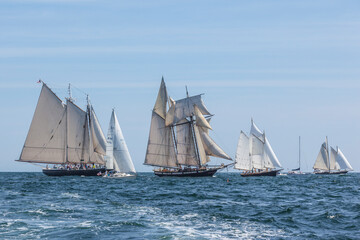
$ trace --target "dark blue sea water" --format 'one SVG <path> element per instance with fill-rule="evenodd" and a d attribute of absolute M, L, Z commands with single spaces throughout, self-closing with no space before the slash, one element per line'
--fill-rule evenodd
<path fill-rule="evenodd" d="M 360 239 L 360 174 L 352 174 L 337 176 L 323 176 L 313 175 L 243 178 L 237 173 L 221 173 L 211 178 L 159 178 L 150 173 L 140 173 L 136 179 L 127 180 L 121 179 L 109 179 L 98 177 L 48 177 L 40 173 L 0 173 L 0 239 L 7 239 Z"/>

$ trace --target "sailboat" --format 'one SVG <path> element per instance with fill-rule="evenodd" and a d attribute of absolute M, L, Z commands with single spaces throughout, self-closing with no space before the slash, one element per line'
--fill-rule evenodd
<path fill-rule="evenodd" d="M 50 164 L 54 165 L 50 169 L 47 164 L 42 170 L 45 175 L 52 176 L 65 176 L 74 175 L 95 176 L 105 171 L 104 162 L 104 158 L 106 146 L 105 138 L 93 108 L 87 97 L 87 102 L 86 112 L 77 106 L 71 96 L 71 90 L 69 84 L 69 93 L 70 97 L 66 99 L 65 104 L 41 79 L 38 83 L 42 83 L 42 88 L 31 124 L 21 153 L 18 161 L 23 162 Z"/>
<path fill-rule="evenodd" d="M 330 152 L 330 158 L 329 155 L 328 141 L 327 136 L 325 141 L 321 146 L 320 151 L 318 155 L 315 163 L 313 167 L 315 175 L 316 174 L 345 174 L 349 171 L 353 171 L 352 167 L 342 152 L 337 146 L 336 149 L 335 149 L 331 147 Z"/>
<path fill-rule="evenodd" d="M 107 138 L 106 157 L 106 167 L 108 172 L 104 173 L 103 177 L 122 178 L 136 177 L 136 171 L 134 166 L 129 152 L 124 138 L 114 109 L 113 108 L 110 120 Z"/>
<path fill-rule="evenodd" d="M 248 137 L 242 130 L 239 137 L 235 159 L 235 163 L 234 168 L 242 171 L 241 176 L 245 177 L 254 176 L 276 176 L 282 169 L 281 165 L 270 144 L 267 138 L 263 132 L 257 127 L 251 118 L 251 129 Z"/>
<path fill-rule="evenodd" d="M 305 173 L 301 172 L 301 164 L 300 166 L 301 160 L 300 162 L 301 155 L 300 148 L 301 138 L 299 135 L 299 156 L 298 163 L 298 167 L 299 168 L 293 169 L 286 174 L 291 175 L 298 175 L 303 174 Z"/>
<path fill-rule="evenodd" d="M 160 87 L 155 105 L 153 109 L 147 148 L 144 164 L 154 166 L 160 168 L 154 170 L 155 175 L 162 177 L 164 176 L 179 177 L 201 177 L 212 176 L 220 169 L 227 167 L 232 164 L 209 167 L 208 163 L 211 156 L 229 160 L 232 160 L 214 141 L 209 135 L 209 130 L 212 129 L 209 123 L 212 116 L 207 109 L 200 95 L 190 96 L 187 91 L 187 97 L 176 101 L 168 96 L 166 87 L 163 77 Z M 166 107 L 169 106 L 168 112 Z"/>

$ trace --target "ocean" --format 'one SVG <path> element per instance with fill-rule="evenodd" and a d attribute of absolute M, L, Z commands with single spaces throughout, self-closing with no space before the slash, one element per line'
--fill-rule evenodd
<path fill-rule="evenodd" d="M 243 178 L 237 173 L 221 172 L 214 177 L 204 178 L 159 178 L 150 173 L 139 173 L 136 179 L 110 179 L 98 177 L 49 177 L 39 173 L 0 173 L 0 239 L 360 239 L 360 174 L 352 173 L 345 175 L 300 175 L 269 177 Z"/>

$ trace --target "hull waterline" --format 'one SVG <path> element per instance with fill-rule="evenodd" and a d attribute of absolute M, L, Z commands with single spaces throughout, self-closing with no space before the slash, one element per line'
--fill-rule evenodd
<path fill-rule="evenodd" d="M 341 174 L 347 174 L 348 171 L 344 170 L 345 171 L 341 171 L 329 172 L 313 172 L 316 174 L 325 175 L 329 175 L 338 174 L 336 175 Z"/>
<path fill-rule="evenodd" d="M 192 171 L 180 171 L 182 170 L 172 172 L 166 171 L 165 172 L 161 171 L 154 171 L 154 173 L 156 176 L 163 177 L 212 177 L 219 169 L 220 168 L 217 168 L 213 169 L 200 170 Z"/>
<path fill-rule="evenodd" d="M 249 177 L 266 176 L 277 176 L 277 174 L 282 170 L 276 170 L 272 171 L 268 171 L 256 172 L 245 173 L 241 173 L 241 176 L 244 177 Z"/>
<path fill-rule="evenodd" d="M 99 168 L 97 169 L 81 169 L 77 170 L 73 169 L 68 170 L 66 169 L 43 169 L 43 173 L 48 176 L 99 176 L 99 172 L 102 173 L 103 173 L 107 170 L 104 168 Z"/>

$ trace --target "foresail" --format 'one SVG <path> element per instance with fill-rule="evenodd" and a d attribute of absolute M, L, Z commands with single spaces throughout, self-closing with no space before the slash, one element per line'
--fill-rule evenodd
<path fill-rule="evenodd" d="M 147 150 L 144 164 L 149 165 L 167 167 L 177 167 L 177 163 L 175 152 L 174 144 L 170 127 L 165 127 L 165 120 L 153 110 L 148 143 Z"/>
<path fill-rule="evenodd" d="M 199 131 L 204 149 L 207 156 L 212 156 L 229 160 L 232 160 L 232 158 L 224 152 L 222 148 L 216 144 L 214 140 L 209 136 L 207 132 L 206 132 L 202 130 L 204 129 L 199 127 Z"/>
<path fill-rule="evenodd" d="M 201 164 L 204 165 L 208 162 L 211 160 L 207 157 L 205 150 L 201 136 L 200 131 L 198 126 L 194 125 L 195 135 L 197 146 L 198 151 Z"/>
<path fill-rule="evenodd" d="M 337 158 L 338 153 L 337 152 L 334 148 L 330 147 L 330 162 L 329 160 L 330 166 L 330 170 L 340 170 L 340 166 L 337 162 L 336 160 Z"/>
<path fill-rule="evenodd" d="M 196 106 L 198 105 L 194 105 L 194 111 L 196 119 L 196 125 L 203 128 L 212 129 L 209 123 L 205 118 L 198 107 Z"/>
<path fill-rule="evenodd" d="M 263 152 L 264 154 L 264 144 L 261 139 L 256 136 L 253 133 L 250 137 L 250 154 L 252 165 L 253 168 L 260 169 L 264 169 Z"/>
<path fill-rule="evenodd" d="M 116 115 L 114 110 L 113 109 L 112 116 L 110 122 L 111 125 L 114 126 L 113 137 L 113 155 L 119 169 L 119 170 L 116 171 L 127 173 L 136 173 L 135 167 L 134 166 L 128 149 L 124 138 L 121 129 Z"/>
<path fill-rule="evenodd" d="M 87 113 L 82 110 L 71 101 L 67 101 L 67 153 L 68 151 L 67 158 L 67 162 L 74 163 L 87 163 L 89 159 L 88 154 L 89 145 L 86 146 L 84 145 L 86 137 L 89 133 L 85 131 L 86 127 L 87 117 Z"/>
<path fill-rule="evenodd" d="M 340 149 L 341 148 L 337 148 L 338 152 L 336 160 L 340 166 L 340 169 L 345 169 L 351 171 L 353 171 L 353 168 L 352 167 Z"/>
<path fill-rule="evenodd" d="M 103 132 L 97 118 L 93 108 L 90 104 L 89 108 L 90 110 L 90 130 L 91 134 L 90 134 L 93 151 L 102 155 L 106 155 L 106 140 Z"/>
<path fill-rule="evenodd" d="M 282 168 L 282 167 L 270 144 L 267 138 L 265 136 L 264 153 L 264 163 L 266 168 Z"/>
<path fill-rule="evenodd" d="M 175 124 L 184 119 L 188 117 L 196 115 L 195 114 L 194 105 L 195 105 L 199 108 L 200 112 L 204 115 L 211 115 L 204 104 L 201 98 L 201 95 L 197 95 L 195 96 L 189 97 L 182 99 L 176 101 L 174 106 L 175 106 L 173 112 L 168 112 L 166 116 L 167 120 L 166 122 L 168 126 L 172 124 Z"/>
<path fill-rule="evenodd" d="M 250 154 L 249 147 L 249 138 L 245 133 L 241 131 L 238 142 L 235 158 L 235 163 L 234 167 L 235 169 L 246 170 L 251 170 L 252 168 L 251 160 L 249 154 Z"/>
<path fill-rule="evenodd" d="M 46 163 L 52 163 L 56 164 L 65 162 L 65 147 L 66 109 L 62 102 L 44 83 L 42 88 L 35 111 L 25 143 L 18 161 Z"/>
<path fill-rule="evenodd" d="M 192 129 L 189 121 L 185 119 L 181 121 L 180 121 L 178 125 L 176 127 L 176 133 L 177 155 L 177 160 L 179 164 L 194 166 L 198 166 L 199 164 L 196 155 L 194 142 Z"/>
<path fill-rule="evenodd" d="M 325 141 L 322 145 L 316 160 L 315 165 L 314 163 L 313 169 L 325 170 L 329 170 L 328 162 L 329 162 L 327 151 L 326 145 Z"/>

